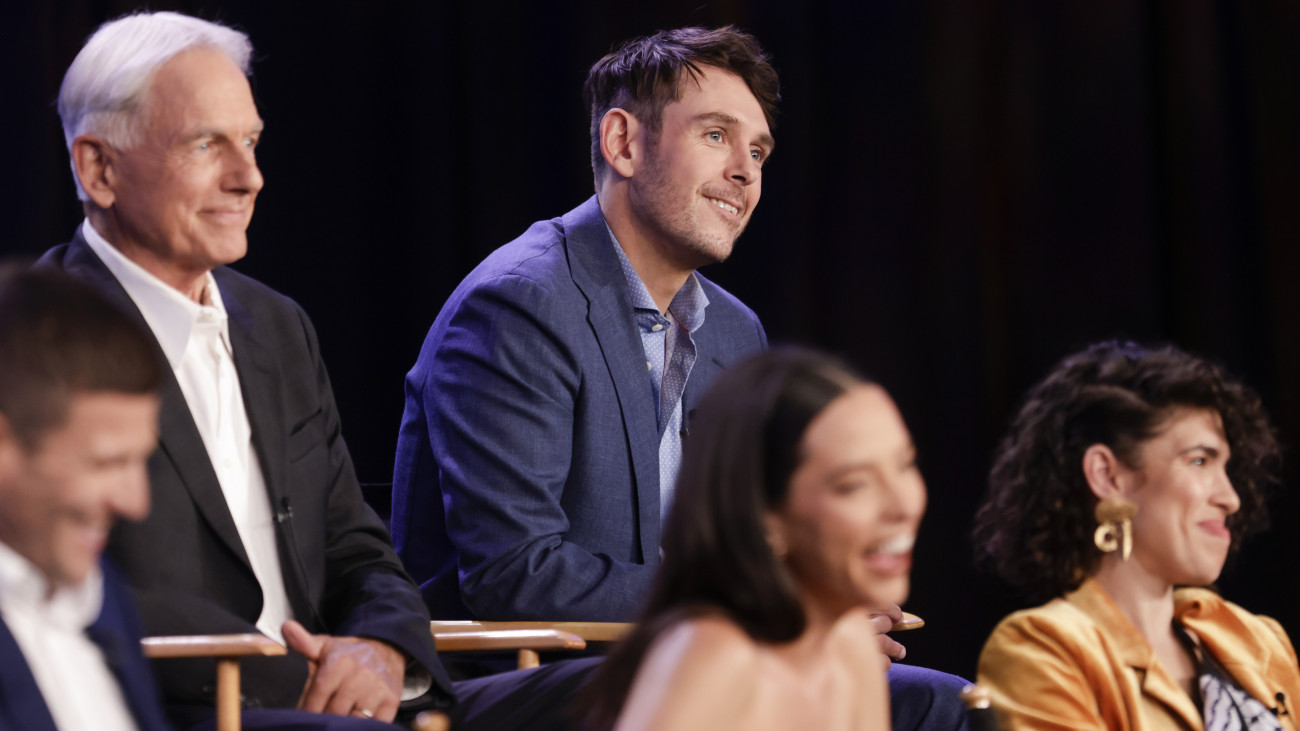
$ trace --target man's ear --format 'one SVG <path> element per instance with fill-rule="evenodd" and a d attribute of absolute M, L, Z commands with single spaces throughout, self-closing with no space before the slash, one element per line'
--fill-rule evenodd
<path fill-rule="evenodd" d="M 96 206 L 102 209 L 108 209 L 114 204 L 116 195 L 114 185 L 117 179 L 117 172 L 115 166 L 117 159 L 117 151 L 101 138 L 95 135 L 83 134 L 73 140 L 71 154 L 74 171 L 81 186 Z"/>
<path fill-rule="evenodd" d="M 7 417 L 0 412 L 0 485 L 7 484 L 17 468 L 23 454 L 23 446 Z"/>
<path fill-rule="evenodd" d="M 1082 460 L 1082 468 L 1090 489 L 1099 500 L 1124 494 L 1129 486 L 1129 475 L 1131 471 L 1123 464 L 1108 446 L 1099 443 L 1091 446 L 1085 451 Z"/>
<path fill-rule="evenodd" d="M 605 114 L 600 123 L 599 136 L 601 153 L 608 167 L 624 178 L 631 178 L 645 153 L 644 128 L 636 117 L 622 108 L 612 108 Z"/>

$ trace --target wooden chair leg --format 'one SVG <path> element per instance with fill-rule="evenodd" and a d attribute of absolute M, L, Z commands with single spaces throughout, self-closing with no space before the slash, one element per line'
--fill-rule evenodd
<path fill-rule="evenodd" d="M 217 659 L 216 731 L 239 731 L 241 726 L 241 702 L 240 667 L 238 658 L 224 657 Z"/>
<path fill-rule="evenodd" d="M 540 659 L 537 651 L 529 649 L 520 649 L 518 652 L 517 669 L 531 669 L 540 666 Z"/>
<path fill-rule="evenodd" d="M 413 727 L 417 731 L 449 731 L 450 727 L 450 720 L 443 714 L 436 711 L 424 711 L 417 715 Z"/>

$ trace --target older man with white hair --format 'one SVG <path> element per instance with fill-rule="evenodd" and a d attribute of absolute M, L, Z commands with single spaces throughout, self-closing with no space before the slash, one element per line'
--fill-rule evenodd
<path fill-rule="evenodd" d="M 294 650 L 288 657 L 247 661 L 243 689 L 246 706 L 335 714 L 314 720 L 330 728 L 389 721 L 414 703 L 447 707 L 454 721 L 468 728 L 562 727 L 560 709 L 590 664 L 581 662 L 452 685 L 437 660 L 422 599 L 393 553 L 383 524 L 362 500 L 312 324 L 302 310 L 286 297 L 226 267 L 247 253 L 246 229 L 263 182 L 254 154 L 263 126 L 247 78 L 252 47 L 245 34 L 211 22 L 166 12 L 126 16 L 104 25 L 90 38 L 65 75 L 58 102 L 72 168 L 87 217 L 72 241 L 48 251 L 40 263 L 89 281 L 148 327 L 171 369 L 162 390 L 160 448 L 149 464 L 154 510 L 149 520 L 114 531 L 108 552 L 126 573 L 148 633 L 179 634 L 260 631 Z M 169 661 L 161 682 L 174 717 L 186 721 L 203 717 L 196 708 L 211 704 L 211 663 Z M 303 722 L 276 710 L 244 714 L 251 726 Z M 527 692 L 530 704 L 512 696 Z"/>

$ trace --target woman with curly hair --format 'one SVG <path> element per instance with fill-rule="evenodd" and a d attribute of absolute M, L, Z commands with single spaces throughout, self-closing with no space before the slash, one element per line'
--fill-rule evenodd
<path fill-rule="evenodd" d="M 1217 366 L 1172 347 L 1149 349 L 1130 343 L 1106 342 L 1065 358 L 1029 395 L 998 451 L 990 477 L 990 493 L 976 517 L 976 549 L 1014 586 L 1049 603 L 1006 617 L 989 637 L 979 661 L 978 680 L 989 688 L 1001 728 L 1216 729 L 1296 728 L 1290 703 L 1300 702 L 1300 668 L 1291 642 L 1277 621 L 1250 613 L 1208 589 L 1245 536 L 1266 526 L 1265 495 L 1277 482 L 1278 444 L 1257 396 Z"/>
<path fill-rule="evenodd" d="M 729 370 L 710 390 L 695 416 L 663 542 L 664 557 L 652 595 L 637 627 L 611 655 L 589 689 L 585 728 L 590 731 L 704 729 L 711 731 L 809 728 L 842 731 L 889 728 L 889 698 L 876 628 L 865 607 L 901 603 L 908 592 L 912 547 L 926 499 L 910 436 L 888 393 L 824 357 L 800 349 L 765 352 Z"/>

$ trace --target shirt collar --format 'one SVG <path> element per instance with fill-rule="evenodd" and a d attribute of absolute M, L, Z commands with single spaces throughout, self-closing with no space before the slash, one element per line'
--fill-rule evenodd
<path fill-rule="evenodd" d="M 94 566 L 90 575 L 80 583 L 72 586 L 57 586 L 52 594 L 49 594 L 50 582 L 31 562 L 8 546 L 0 542 L 0 606 L 9 611 L 22 611 L 42 617 L 44 621 L 69 631 L 81 632 L 98 618 L 102 607 L 103 577 L 98 565 Z"/>
<path fill-rule="evenodd" d="M 692 271 L 683 285 L 674 296 L 669 306 L 670 313 L 681 327 L 692 333 L 703 324 L 705 317 L 705 308 L 709 305 L 709 301 L 698 280 L 697 274 Z M 628 258 L 613 232 L 606 222 L 606 227 L 632 296 L 633 307 L 638 310 L 652 310 L 659 315 L 658 307 L 647 288 Z"/>
<path fill-rule="evenodd" d="M 124 288 L 142 314 L 159 343 L 173 370 L 179 368 L 194 325 L 200 318 L 205 316 L 220 323 L 221 336 L 229 348 L 229 337 L 227 313 L 215 280 L 210 271 L 205 274 L 204 305 L 194 302 L 125 256 L 99 234 L 87 219 L 82 226 L 82 234 L 87 243 Z"/>

